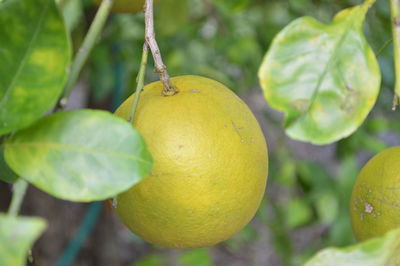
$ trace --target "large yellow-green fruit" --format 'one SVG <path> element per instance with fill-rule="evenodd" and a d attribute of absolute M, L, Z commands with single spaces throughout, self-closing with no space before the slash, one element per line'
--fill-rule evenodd
<path fill-rule="evenodd" d="M 111 10 L 111 12 L 116 13 L 136 13 L 142 11 L 144 8 L 145 0 L 114 0 L 113 6 Z M 102 0 L 93 0 L 94 3 L 99 6 L 101 4 Z"/>
<path fill-rule="evenodd" d="M 213 80 L 197 76 L 179 76 L 171 79 L 173 83 L 180 91 L 177 95 L 165 97 L 161 95 L 162 85 L 159 81 L 147 85 L 141 94 L 133 125 L 143 136 L 154 161 L 153 170 L 145 179 L 117 197 L 117 205 L 116 212 L 125 225 L 148 242 L 170 248 L 193 248 L 213 245 L 224 240 L 241 230 L 255 215 L 265 190 L 268 168 L 268 159 L 266 142 L 257 121 L 247 106 L 236 95 L 223 85 Z M 116 115 L 125 118 L 129 116 L 133 95 L 116 110 Z"/>
<path fill-rule="evenodd" d="M 385 150 L 374 157 L 363 167 L 357 179 L 352 192 L 350 207 L 350 211 L 353 230 L 357 240 L 362 241 L 367 239 L 384 235 L 387 232 L 400 226 L 400 147 L 394 147 Z"/>

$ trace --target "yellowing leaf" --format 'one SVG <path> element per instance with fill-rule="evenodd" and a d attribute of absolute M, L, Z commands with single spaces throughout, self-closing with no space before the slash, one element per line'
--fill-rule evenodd
<path fill-rule="evenodd" d="M 374 1 L 368 1 L 364 4 L 342 11 L 336 16 L 331 24 L 324 24 L 310 17 L 303 17 L 294 21 L 281 31 L 274 40 L 259 70 L 259 78 L 266 99 L 272 107 L 285 113 L 285 128 L 288 135 L 295 139 L 316 144 L 327 144 L 348 136 L 354 132 L 362 123 L 374 105 L 379 92 L 381 77 L 379 66 L 372 50 L 361 31 L 367 10 Z"/>

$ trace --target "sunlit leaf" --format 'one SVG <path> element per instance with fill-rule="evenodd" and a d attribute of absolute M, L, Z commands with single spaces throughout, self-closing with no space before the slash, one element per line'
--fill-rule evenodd
<path fill-rule="evenodd" d="M 26 258 L 28 254 L 28 251 L 31 247 L 33 243 L 40 235 L 46 227 L 46 223 L 43 219 L 39 218 L 10 217 L 2 214 L 0 214 L 0 265 L 21 266 L 26 265 Z"/>
<path fill-rule="evenodd" d="M 339 265 L 344 266 L 379 266 L 400 265 L 400 229 L 397 229 L 388 233 L 385 237 L 372 239 L 368 241 L 360 243 L 359 244 L 344 248 L 328 248 L 321 251 L 305 264 L 305 266 L 335 266 Z"/>
<path fill-rule="evenodd" d="M 151 168 L 151 158 L 139 133 L 127 122 L 104 111 L 83 110 L 58 113 L 43 118 L 28 128 L 21 130 L 5 143 L 5 158 L 7 163 L 17 174 L 39 188 L 58 198 L 74 201 L 87 201 L 102 200 L 115 195 L 127 189 L 139 181 L 148 174 Z"/>
<path fill-rule="evenodd" d="M 70 46 L 62 18 L 53 0 L 8 0 L 0 3 L 0 71 L 1 75 L 0 82 L 0 135 L 5 134 L 26 126 L 30 124 L 49 110 L 55 103 L 61 92 L 66 79 L 67 69 L 70 59 Z"/>
<path fill-rule="evenodd" d="M 285 113 L 285 123 L 286 133 L 292 138 L 317 144 L 327 144 L 345 137 L 353 133 L 364 120 L 375 103 L 379 91 L 381 76 L 378 64 L 374 54 L 363 34 L 362 27 L 366 13 L 373 1 L 367 1 L 362 5 L 344 10 L 337 15 L 331 24 L 324 24 L 310 17 L 305 17 L 295 20 L 280 32 L 274 40 L 259 70 L 259 78 L 266 99 L 272 107 Z"/>

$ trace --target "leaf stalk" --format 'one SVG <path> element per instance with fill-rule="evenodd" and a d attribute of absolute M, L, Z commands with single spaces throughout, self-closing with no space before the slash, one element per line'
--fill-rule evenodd
<path fill-rule="evenodd" d="M 62 110 L 67 105 L 68 99 L 83 67 L 98 38 L 104 26 L 112 7 L 114 0 L 103 0 L 101 3 L 99 8 L 92 23 L 86 36 L 74 59 L 70 68 L 70 72 L 69 77 L 66 84 L 63 95 L 59 101 L 59 106 Z"/>
<path fill-rule="evenodd" d="M 143 49 L 141 61 L 139 72 L 136 80 L 137 84 L 135 92 L 134 100 L 133 101 L 130 114 L 128 120 L 130 122 L 132 122 L 136 111 L 139 99 L 140 94 L 144 86 L 144 79 L 146 70 L 148 55 L 148 48 L 149 50 L 147 43 L 143 44 Z"/>
<path fill-rule="evenodd" d="M 8 211 L 8 215 L 12 217 L 16 217 L 18 214 L 21 207 L 22 202 L 25 195 L 28 187 L 28 183 L 23 179 L 19 178 L 13 186 L 13 193 L 11 203 Z"/>
<path fill-rule="evenodd" d="M 393 102 L 392 109 L 394 112 L 400 103 L 400 4 L 399 0 L 390 0 L 392 28 L 394 53 L 395 69 L 395 85 Z"/>

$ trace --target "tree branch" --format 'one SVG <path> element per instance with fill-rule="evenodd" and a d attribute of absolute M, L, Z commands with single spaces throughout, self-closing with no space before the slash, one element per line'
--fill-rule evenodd
<path fill-rule="evenodd" d="M 146 0 L 145 11 L 145 41 L 150 49 L 154 60 L 155 68 L 155 72 L 159 74 L 161 82 L 163 83 L 164 88 L 161 94 L 165 96 L 170 96 L 174 95 L 180 91 L 172 84 L 172 83 L 169 77 L 166 66 L 164 65 L 158 45 L 155 38 L 154 24 L 153 11 L 153 0 Z"/>

